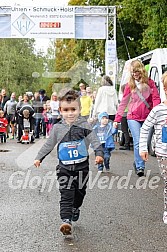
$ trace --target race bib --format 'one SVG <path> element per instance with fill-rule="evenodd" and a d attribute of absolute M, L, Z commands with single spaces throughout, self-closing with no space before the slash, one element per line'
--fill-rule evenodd
<path fill-rule="evenodd" d="M 105 143 L 105 134 L 102 132 L 98 133 L 97 134 L 97 135 L 100 141 L 100 143 Z"/>
<path fill-rule="evenodd" d="M 88 155 L 88 153 L 85 142 L 84 140 L 76 140 L 78 141 L 74 141 L 61 143 L 60 144 L 58 148 L 58 156 L 60 161 L 65 165 L 79 163 L 83 162 L 87 159 Z"/>
<path fill-rule="evenodd" d="M 162 143 L 167 143 L 167 125 L 166 125 L 162 127 Z"/>
<path fill-rule="evenodd" d="M 97 135 L 100 141 L 100 143 L 105 143 L 107 139 L 107 136 L 106 132 L 98 132 Z"/>

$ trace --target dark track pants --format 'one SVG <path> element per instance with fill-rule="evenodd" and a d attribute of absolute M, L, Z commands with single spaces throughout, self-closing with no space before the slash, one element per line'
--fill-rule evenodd
<path fill-rule="evenodd" d="M 59 184 L 59 190 L 61 195 L 60 204 L 60 216 L 62 220 L 67 219 L 71 220 L 72 216 L 72 209 L 74 208 L 78 208 L 82 205 L 84 197 L 85 197 L 86 193 L 86 189 L 89 176 L 89 168 L 87 167 L 80 171 L 70 171 L 63 168 L 58 167 L 57 170 L 57 176 Z"/>

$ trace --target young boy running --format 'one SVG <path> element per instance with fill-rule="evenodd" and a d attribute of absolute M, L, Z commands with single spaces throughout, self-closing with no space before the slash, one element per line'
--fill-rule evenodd
<path fill-rule="evenodd" d="M 53 149 L 57 143 L 57 150 L 58 158 L 59 162 L 56 168 L 59 185 L 59 190 L 61 195 L 60 204 L 60 216 L 62 220 L 62 224 L 60 227 L 60 231 L 65 235 L 71 234 L 72 226 L 72 221 L 77 221 L 79 217 L 80 213 L 80 208 L 83 202 L 84 197 L 86 193 L 86 185 L 88 181 L 89 171 L 89 158 L 88 149 L 91 142 L 96 156 L 95 163 L 103 163 L 103 150 L 96 135 L 86 120 L 80 117 L 80 113 L 81 109 L 80 104 L 80 99 L 78 93 L 73 90 L 65 90 L 59 97 L 60 114 L 62 115 L 62 120 L 58 123 L 54 125 L 49 137 L 47 141 L 41 149 L 38 154 L 34 163 L 35 167 L 39 167 L 42 161 Z"/>
<path fill-rule="evenodd" d="M 99 121 L 93 128 L 101 143 L 103 148 L 104 154 L 104 164 L 98 164 L 98 171 L 103 171 L 105 165 L 106 171 L 110 171 L 110 164 L 111 150 L 112 152 L 115 148 L 115 145 L 113 137 L 113 135 L 117 133 L 118 130 L 112 126 L 112 124 L 109 120 L 109 115 L 105 112 L 103 112 L 98 115 L 98 121 Z"/>
<path fill-rule="evenodd" d="M 150 127 L 154 126 L 155 133 L 156 139 L 155 153 L 156 153 L 158 164 L 162 177 L 164 181 L 164 209 L 163 220 L 166 225 L 167 223 L 167 100 L 165 100 L 165 101 L 158 105 L 153 108 L 144 123 L 141 129 L 140 135 L 139 150 L 140 155 L 144 161 L 148 161 L 148 156 L 147 141 Z M 167 72 L 165 72 L 162 77 L 162 80 L 164 88 L 165 93 L 167 96 Z"/>

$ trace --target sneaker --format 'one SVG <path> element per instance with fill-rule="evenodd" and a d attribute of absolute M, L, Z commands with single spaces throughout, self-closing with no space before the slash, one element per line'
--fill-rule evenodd
<path fill-rule="evenodd" d="M 62 235 L 71 235 L 72 228 L 72 224 L 70 220 L 68 219 L 64 219 L 63 222 L 60 227 L 60 231 L 64 234 Z"/>
<path fill-rule="evenodd" d="M 163 217 L 163 221 L 166 225 L 167 223 L 167 211 L 164 211 Z"/>
<path fill-rule="evenodd" d="M 10 140 L 13 140 L 14 138 L 14 136 L 11 136 Z"/>
<path fill-rule="evenodd" d="M 104 165 L 103 164 L 99 164 L 98 166 L 98 170 L 99 172 L 103 172 Z"/>
<path fill-rule="evenodd" d="M 80 214 L 80 209 L 78 208 L 73 208 L 73 209 L 72 213 L 73 211 L 72 216 L 72 221 L 75 221 L 73 222 L 78 221 Z"/>
<path fill-rule="evenodd" d="M 136 173 L 139 177 L 144 176 L 144 169 L 142 167 L 138 169 L 137 168 Z"/>
<path fill-rule="evenodd" d="M 123 146 L 118 149 L 120 150 L 130 150 L 130 146 Z"/>

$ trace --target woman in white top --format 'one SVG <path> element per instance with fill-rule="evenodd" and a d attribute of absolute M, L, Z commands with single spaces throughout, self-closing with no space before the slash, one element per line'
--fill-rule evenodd
<path fill-rule="evenodd" d="M 55 92 L 53 92 L 51 96 L 50 107 L 51 107 L 52 119 L 52 124 L 56 124 L 60 119 L 59 108 L 59 102 L 57 97 L 57 93 Z"/>
<path fill-rule="evenodd" d="M 95 101 L 93 113 L 93 117 L 97 117 L 98 114 L 103 112 L 107 112 L 108 116 L 109 114 L 109 119 L 113 121 L 115 118 L 116 112 L 117 110 L 118 100 L 116 91 L 113 85 L 113 83 L 109 76 L 104 75 L 102 78 L 101 86 L 98 90 Z"/>

